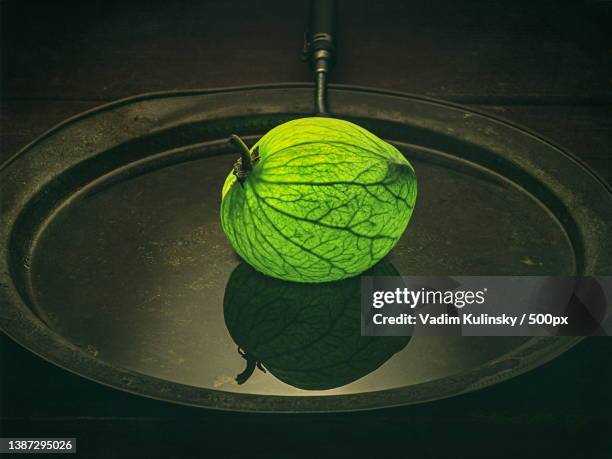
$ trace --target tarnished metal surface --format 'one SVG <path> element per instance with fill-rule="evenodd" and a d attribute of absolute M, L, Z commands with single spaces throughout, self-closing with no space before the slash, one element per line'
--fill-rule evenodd
<path fill-rule="evenodd" d="M 374 372 L 345 386 L 318 392 L 300 390 L 259 371 L 242 386 L 232 380 L 245 366 L 223 321 L 223 297 L 229 276 L 238 263 L 217 221 L 221 185 L 235 158 L 224 141 L 234 132 L 252 141 L 278 123 L 312 112 L 312 86 L 285 85 L 145 95 L 118 102 L 69 120 L 38 139 L 3 166 L 0 175 L 2 214 L 0 222 L 2 329 L 20 343 L 58 365 L 105 384 L 151 397 L 212 408 L 260 411 L 326 411 L 365 409 L 417 402 L 455 395 L 509 378 L 549 360 L 578 342 L 573 338 L 505 338 L 417 337 Z M 347 87 L 334 87 L 329 90 L 330 112 L 360 124 L 397 145 L 412 160 L 419 178 L 419 198 L 410 228 L 388 259 L 401 274 L 513 274 L 517 275 L 611 273 L 611 192 L 576 160 L 547 141 L 520 128 L 464 108 L 422 98 Z"/>

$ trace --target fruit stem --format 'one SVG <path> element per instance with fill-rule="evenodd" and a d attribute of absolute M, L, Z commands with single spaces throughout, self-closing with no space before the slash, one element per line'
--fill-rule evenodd
<path fill-rule="evenodd" d="M 251 376 L 256 368 L 256 360 L 250 358 L 246 358 L 247 362 L 245 369 L 241 373 L 236 376 L 235 380 L 239 386 L 240 385 L 244 384 Z"/>
<path fill-rule="evenodd" d="M 238 352 L 242 358 L 246 360 L 246 367 L 241 373 L 236 376 L 235 381 L 240 385 L 244 384 L 252 375 L 256 368 L 257 368 L 266 374 L 266 370 L 263 366 L 262 363 L 258 362 L 255 358 L 248 353 L 244 351 L 238 346 Z"/>
<path fill-rule="evenodd" d="M 241 186 L 246 179 L 249 173 L 253 168 L 253 162 L 250 151 L 245 143 L 236 135 L 232 134 L 228 142 L 233 146 L 239 151 L 240 155 L 240 159 L 234 164 L 234 168 L 233 172 L 237 179 Z"/>

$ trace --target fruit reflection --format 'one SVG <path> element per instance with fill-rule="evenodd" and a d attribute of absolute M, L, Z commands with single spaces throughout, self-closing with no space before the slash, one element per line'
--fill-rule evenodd
<path fill-rule="evenodd" d="M 267 371 L 283 382 L 298 388 L 308 390 L 323 390 L 335 388 L 348 384 L 374 371 L 407 345 L 411 337 L 361 337 L 360 300 L 360 277 L 329 283 L 309 284 L 288 282 L 262 275 L 243 262 L 232 273 L 226 288 L 224 300 L 224 314 L 226 325 L 241 354 L 246 359 L 246 369 L 235 378 L 239 384 L 245 383 L 256 369 Z M 394 276 L 399 274 L 392 265 L 383 261 L 364 274 L 374 276 Z"/>

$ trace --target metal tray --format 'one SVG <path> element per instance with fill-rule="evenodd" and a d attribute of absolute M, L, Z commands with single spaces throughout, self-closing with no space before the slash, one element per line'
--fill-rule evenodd
<path fill-rule="evenodd" d="M 295 84 L 212 90 L 148 94 L 119 101 L 67 120 L 27 146 L 0 168 L 1 217 L 0 222 L 0 328 L 14 340 L 57 365 L 101 383 L 138 394 L 179 403 L 228 410 L 290 412 L 350 411 L 407 404 L 447 397 L 494 384 L 541 365 L 578 343 L 579 338 L 416 337 L 372 372 L 342 386 L 324 390 L 302 390 L 257 369 L 246 383 L 239 385 L 233 379 L 245 366 L 224 321 L 223 299 L 230 274 L 240 263 L 221 231 L 218 214 L 221 186 L 236 156 L 225 143 L 232 132 L 253 141 L 276 124 L 312 113 L 312 85 Z M 398 146 L 412 162 L 419 178 L 419 198 L 409 229 L 387 260 L 403 275 L 521 275 L 611 273 L 612 194 L 603 182 L 572 156 L 532 132 L 471 109 L 420 97 L 345 86 L 329 88 L 329 108 L 334 115 L 357 122 Z"/>

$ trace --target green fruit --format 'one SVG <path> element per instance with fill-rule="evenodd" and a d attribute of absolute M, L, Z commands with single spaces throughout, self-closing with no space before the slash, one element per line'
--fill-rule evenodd
<path fill-rule="evenodd" d="M 373 266 L 394 247 L 408 224 L 416 198 L 416 177 L 412 166 L 397 149 L 366 130 L 350 122 L 329 118 L 302 118 L 277 126 L 262 137 L 250 152 L 235 135 L 232 140 L 243 147 L 242 157 L 225 181 L 222 194 L 221 219 L 224 231 L 237 253 L 258 271 L 276 278 L 299 282 L 324 282 L 352 277 Z"/>
<path fill-rule="evenodd" d="M 235 378 L 240 385 L 245 382 L 257 367 L 270 373 L 280 380 L 294 387 L 309 390 L 326 390 L 346 385 L 374 371 L 407 345 L 411 338 L 407 336 L 361 337 L 360 277 L 328 283 L 322 283 L 313 288 L 310 284 L 287 282 L 262 275 L 243 262 L 231 274 L 224 296 L 224 317 L 229 332 L 246 361 L 246 369 Z M 392 265 L 383 261 L 365 274 L 373 276 L 398 276 L 397 272 Z"/>

